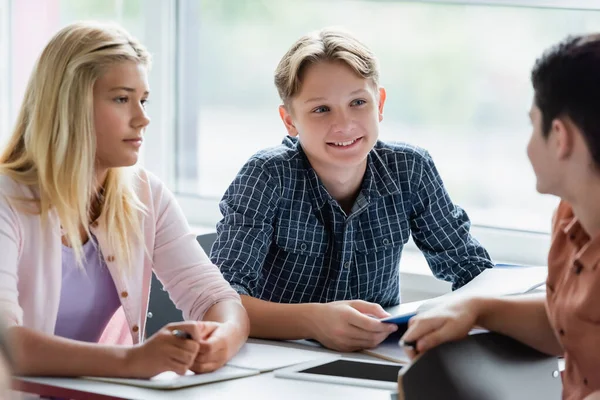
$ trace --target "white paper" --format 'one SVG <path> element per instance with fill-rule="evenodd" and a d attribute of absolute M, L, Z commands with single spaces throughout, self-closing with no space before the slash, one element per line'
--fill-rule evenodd
<path fill-rule="evenodd" d="M 157 375 L 149 379 L 139 379 L 99 377 L 83 377 L 87 379 L 122 384 L 141 387 L 161 389 L 173 389 L 186 387 L 250 376 L 257 375 L 260 371 L 232 367 L 226 365 L 215 371 L 210 373 L 196 374 L 188 370 L 186 374 L 181 376 L 171 371 L 167 371 Z"/>
<path fill-rule="evenodd" d="M 522 294 L 533 292 L 542 291 L 547 277 L 547 267 L 497 267 L 485 270 L 466 285 L 452 292 L 426 301 L 418 308 L 418 312 L 423 312 L 445 302 L 458 297 L 471 296 L 504 296 Z"/>
<path fill-rule="evenodd" d="M 230 360 L 226 365 L 242 368 L 255 369 L 261 372 L 265 372 L 318 359 L 323 358 L 324 354 L 319 352 L 273 345 L 254 343 L 246 343 L 239 352 L 239 353 Z"/>

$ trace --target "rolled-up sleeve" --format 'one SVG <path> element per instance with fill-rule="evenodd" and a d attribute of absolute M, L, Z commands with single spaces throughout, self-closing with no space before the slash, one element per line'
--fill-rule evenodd
<path fill-rule="evenodd" d="M 413 239 L 426 258 L 433 273 L 436 277 L 453 283 L 453 290 L 463 286 L 487 268 L 492 268 L 493 264 L 487 251 L 470 233 L 470 221 L 465 211 L 452 202 L 430 155 L 424 151 L 421 166 L 417 169 L 415 179 L 417 186 L 413 192 L 411 227 Z"/>
<path fill-rule="evenodd" d="M 273 235 L 273 224 L 278 204 L 280 187 L 277 181 L 267 170 L 260 159 L 251 159 L 240 171 L 224 195 L 220 204 L 220 208 L 223 218 L 217 225 L 217 238 L 212 248 L 211 258 L 214 263 L 219 266 L 224 276 L 238 293 L 243 295 L 256 296 L 257 286 L 260 282 L 261 272 Z"/>
<path fill-rule="evenodd" d="M 163 184 L 155 184 L 153 196 L 157 216 L 155 242 L 153 252 L 154 271 L 173 301 L 177 308 L 181 310 L 185 319 L 192 320 L 201 320 L 206 312 L 215 304 L 227 300 L 240 301 L 239 295 L 232 289 L 219 270 L 210 260 L 197 241 L 196 236 L 191 230 L 181 209 L 173 195 Z"/>
<path fill-rule="evenodd" d="M 0 193 L 0 302 L 0 318 L 4 321 L 7 326 L 22 325 L 23 321 L 23 311 L 19 304 L 18 279 L 19 245 L 20 238 L 19 225 L 17 215 L 11 204 L 6 196 Z"/>

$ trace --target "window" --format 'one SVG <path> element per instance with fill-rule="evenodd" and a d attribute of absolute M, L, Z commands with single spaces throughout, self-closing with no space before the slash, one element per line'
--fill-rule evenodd
<path fill-rule="evenodd" d="M 8 99 L 10 94 L 8 85 L 9 79 L 9 66 L 7 62 L 1 62 L 0 65 L 0 143 L 2 142 L 10 128 L 9 119 L 9 103 Z M 0 0 L 0 60 L 9 60 L 9 31 L 10 27 L 9 22 L 9 4 L 8 0 Z"/>
<path fill-rule="evenodd" d="M 142 163 L 171 186 L 191 223 L 212 226 L 219 220 L 218 201 L 245 160 L 261 148 L 278 145 L 286 133 L 276 110 L 280 102 L 273 82 L 273 72 L 281 56 L 301 34 L 327 26 L 344 26 L 372 48 L 381 60 L 381 82 L 389 92 L 380 139 L 407 141 L 430 150 L 454 201 L 465 208 L 476 226 L 476 234 L 493 255 L 510 252 L 516 261 L 544 263 L 551 216 L 557 199 L 536 194 L 533 174 L 524 150 L 531 130 L 527 116 L 532 94 L 528 75 L 538 54 L 570 33 L 600 31 L 600 4 L 586 0 L 478 0 L 474 1 L 314 0 L 297 1 L 283 0 L 0 0 L 0 95 L 0 142 L 6 139 L 13 125 L 32 66 L 46 42 L 61 27 L 76 20 L 89 19 L 118 22 L 143 42 L 153 55 L 153 67 L 150 73 L 151 99 L 147 109 L 152 119 L 143 149 Z"/>
<path fill-rule="evenodd" d="M 169 146 L 164 143 L 172 129 L 171 109 L 174 97 L 172 88 L 175 81 L 173 67 L 175 7 L 171 1 L 152 0 L 0 0 L 0 57 L 3 61 L 0 66 L 0 141 L 5 141 L 12 129 L 21 104 L 26 85 L 36 60 L 49 40 L 59 29 L 68 24 L 80 20 L 92 20 L 118 23 L 147 46 L 153 57 L 153 67 L 149 74 L 149 78 L 153 99 L 148 106 L 153 122 L 148 130 L 148 135 L 142 155 L 142 162 L 150 159 L 154 171 L 167 181 L 170 169 L 167 164 L 172 160 L 167 155 Z"/>
<path fill-rule="evenodd" d="M 213 223 L 219 218 L 213 203 L 218 200 L 247 158 L 261 148 L 278 145 L 286 133 L 276 110 L 280 103 L 273 81 L 273 72 L 281 56 L 301 34 L 327 26 L 335 25 L 347 28 L 374 50 L 380 60 L 383 84 L 388 92 L 384 121 L 381 126 L 381 139 L 405 141 L 424 147 L 430 151 L 454 201 L 467 210 L 474 224 L 501 228 L 549 232 L 551 214 L 558 201 L 554 198 L 536 194 L 535 179 L 525 151 L 531 128 L 527 114 L 532 100 L 530 72 L 536 58 L 543 50 L 571 33 L 589 32 L 600 29 L 600 11 L 551 8 L 461 4 L 453 2 L 385 1 L 322 1 L 238 0 L 232 1 L 184 0 L 180 3 L 181 45 L 177 161 L 175 188 L 191 202 L 193 198 L 208 198 L 213 212 L 208 220 Z M 519 3 L 549 6 L 588 4 L 564 1 L 523 1 Z M 201 208 L 200 220 L 206 216 L 206 208 Z"/>

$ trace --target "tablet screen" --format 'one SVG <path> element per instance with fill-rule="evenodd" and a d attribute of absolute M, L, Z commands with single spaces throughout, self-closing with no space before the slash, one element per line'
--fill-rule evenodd
<path fill-rule="evenodd" d="M 392 365 L 372 363 L 364 363 L 357 361 L 342 360 L 333 361 L 329 363 L 298 371 L 300 373 L 324 375 L 350 378 L 393 382 L 397 382 L 398 378 L 398 373 L 403 366 L 401 365 Z"/>

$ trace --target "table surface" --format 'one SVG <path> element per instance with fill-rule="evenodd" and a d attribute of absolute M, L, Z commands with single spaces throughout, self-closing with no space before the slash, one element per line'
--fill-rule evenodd
<path fill-rule="evenodd" d="M 153 400 L 170 398 L 214 400 L 227 398 L 292 399 L 314 400 L 323 399 L 342 398 L 346 400 L 360 399 L 383 400 L 389 400 L 393 392 L 386 390 L 336 384 L 305 381 L 279 378 L 275 377 L 273 371 L 259 375 L 180 389 L 174 390 L 159 390 L 73 378 L 18 377 L 15 382 L 23 387 L 38 392 L 43 391 L 45 395 L 92 399 L 106 399 L 117 398 Z M 308 349 L 326 354 L 341 354 L 305 341 L 292 342 L 272 341 L 250 339 L 249 343 L 258 343 L 295 348 Z M 342 353 L 342 357 L 376 360 L 376 358 L 358 353 Z"/>

